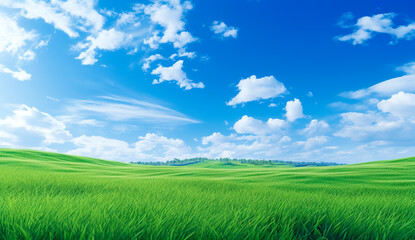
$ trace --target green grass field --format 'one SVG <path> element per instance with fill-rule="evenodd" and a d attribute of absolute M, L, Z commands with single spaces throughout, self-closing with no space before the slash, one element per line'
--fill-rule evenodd
<path fill-rule="evenodd" d="M 328 167 L 314 167 L 296 168 L 287 166 L 269 167 L 223 166 L 213 163 L 198 164 L 180 167 L 168 166 L 145 166 L 35 151 L 0 149 L 0 239 L 291 239 L 415 239 L 415 158 Z"/>

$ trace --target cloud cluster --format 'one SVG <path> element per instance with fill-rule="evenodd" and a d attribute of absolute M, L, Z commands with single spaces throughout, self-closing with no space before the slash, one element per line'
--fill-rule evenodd
<path fill-rule="evenodd" d="M 48 146 L 55 143 L 64 143 L 71 140 L 72 136 L 64 124 L 48 114 L 40 111 L 33 107 L 29 107 L 25 105 L 20 105 L 13 111 L 12 115 L 0 120 L 0 145 L 7 147 L 32 148 L 41 149 L 47 149 Z"/>
<path fill-rule="evenodd" d="M 154 31 L 152 36 L 144 41 L 144 43 L 149 45 L 152 48 L 158 48 L 159 44 L 166 43 L 172 43 L 175 48 L 183 48 L 188 44 L 195 41 L 196 39 L 191 33 L 185 30 L 184 13 L 193 8 L 192 4 L 188 1 L 184 1 L 182 4 L 180 0 L 156 0 L 153 4 L 145 5 L 139 5 L 139 8 L 143 9 L 145 14 L 147 14 L 150 18 L 152 23 L 162 27 L 162 32 L 158 31 L 159 30 Z"/>
<path fill-rule="evenodd" d="M 230 37 L 237 38 L 238 30 L 237 28 L 229 26 L 227 26 L 224 22 L 214 21 L 211 26 L 211 31 L 212 31 L 216 34 L 221 35 L 221 36 L 226 38 Z"/>
<path fill-rule="evenodd" d="M 139 136 L 137 142 L 130 144 L 121 140 L 107 138 L 100 136 L 88 136 L 84 135 L 74 138 L 67 128 L 65 123 L 47 113 L 39 111 L 38 109 L 24 105 L 20 105 L 13 111 L 11 115 L 0 120 L 0 147 L 24 148 L 28 148 L 51 151 L 56 151 L 52 148 L 57 144 L 72 144 L 74 148 L 66 153 L 126 162 L 133 161 L 164 161 L 176 158 L 190 157 L 191 149 L 180 139 L 167 138 L 167 137 L 152 133 L 148 133 L 143 136 Z M 124 116 L 125 119 L 133 116 Z"/>
<path fill-rule="evenodd" d="M 194 59 L 197 53 L 186 50 L 188 44 L 198 40 L 186 28 L 185 14 L 194 7 L 190 1 L 172 0 L 155 0 L 145 4 L 140 3 L 134 4 L 131 10 L 127 12 L 101 11 L 97 9 L 97 2 L 93 0 L 56 0 L 52 1 L 36 0 L 5 0 L 0 2 L 0 6 L 20 11 L 12 17 L 0 13 L 0 24 L 6 27 L 0 29 L 0 52 L 7 52 L 14 55 L 18 55 L 18 59 L 27 61 L 34 59 L 36 55 L 33 49 L 44 46 L 47 41 L 39 39 L 39 35 L 34 31 L 29 31 L 19 26 L 16 19 L 22 18 L 31 19 L 39 19 L 65 33 L 71 38 L 86 37 L 73 46 L 72 50 L 79 53 L 77 57 L 83 65 L 95 65 L 102 51 L 113 51 L 121 49 L 129 50 L 128 54 L 135 54 L 140 49 L 151 51 L 158 50 L 160 45 L 164 44 L 171 45 L 177 52 L 169 58 L 176 62 L 170 67 L 160 66 L 150 72 L 154 75 L 159 75 L 160 78 L 152 83 L 160 83 L 166 81 L 175 81 L 182 89 L 203 88 L 203 83 L 195 83 L 188 79 L 182 68 L 184 60 L 175 60 L 176 57 Z M 157 60 L 165 59 L 159 54 L 155 53 L 143 60 L 143 71 L 151 69 L 151 63 Z M 19 76 L 19 80 L 27 79 L 30 74 L 23 77 L 23 69 L 13 74 L 10 68 L 4 67 L 4 71 L 15 76 Z"/>
<path fill-rule="evenodd" d="M 281 119 L 275 119 L 269 118 L 267 122 L 264 122 L 260 120 L 244 115 L 243 117 L 234 124 L 233 128 L 237 133 L 242 134 L 254 134 L 258 135 L 275 133 L 277 132 L 281 132 L 284 128 L 288 127 L 288 123 L 285 121 Z"/>
<path fill-rule="evenodd" d="M 126 162 L 137 161 L 163 161 L 172 160 L 175 158 L 182 158 L 190 155 L 190 148 L 180 139 L 169 138 L 152 133 L 149 133 L 144 136 L 140 136 L 137 142 L 130 144 L 124 141 L 96 136 L 87 136 L 83 135 L 72 140 L 76 148 L 67 152 L 69 154 L 86 156 L 104 159 L 114 160 Z"/>
<path fill-rule="evenodd" d="M 415 38 L 415 22 L 412 22 L 407 25 L 394 26 L 393 19 L 397 14 L 391 13 L 385 13 L 383 14 L 378 14 L 371 16 L 365 16 L 358 19 L 356 23 L 352 26 L 344 25 L 342 22 L 341 26 L 345 28 L 353 28 L 354 32 L 350 34 L 338 37 L 337 39 L 341 41 L 351 41 L 353 45 L 363 44 L 366 41 L 372 38 L 376 34 L 387 34 L 393 37 L 393 41 L 396 41 L 400 39 L 407 39 L 409 40 Z"/>

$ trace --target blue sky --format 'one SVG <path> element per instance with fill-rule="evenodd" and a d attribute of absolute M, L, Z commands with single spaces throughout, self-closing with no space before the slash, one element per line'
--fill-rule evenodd
<path fill-rule="evenodd" d="M 40 149 L 121 161 L 158 161 L 199 156 L 214 158 L 221 157 L 307 161 L 330 161 L 350 163 L 410 156 L 415 155 L 415 25 L 414 3 L 408 0 L 388 1 L 221 1 L 187 1 L 173 0 L 135 1 L 53 0 L 2 0 L 0 6 L 0 147 Z"/>

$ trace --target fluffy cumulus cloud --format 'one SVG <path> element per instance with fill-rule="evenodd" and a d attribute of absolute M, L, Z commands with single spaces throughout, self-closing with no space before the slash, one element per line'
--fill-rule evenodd
<path fill-rule="evenodd" d="M 237 28 L 231 26 L 227 26 L 224 22 L 214 21 L 211 26 L 211 31 L 212 31 L 216 34 L 221 35 L 221 36 L 226 38 L 229 37 L 237 38 L 238 30 Z"/>
<path fill-rule="evenodd" d="M 0 144 L 4 147 L 32 148 L 45 149 L 50 145 L 56 143 L 64 143 L 71 140 L 72 136 L 66 128 L 65 124 L 48 114 L 40 111 L 33 107 L 29 107 L 25 105 L 20 105 L 13 111 L 12 115 L 8 116 L 3 119 L 0 119 Z"/>
<path fill-rule="evenodd" d="M 195 84 L 192 80 L 188 79 L 186 73 L 182 70 L 183 66 L 183 60 L 179 60 L 171 66 L 169 67 L 164 67 L 160 65 L 150 73 L 154 75 L 159 75 L 159 79 L 155 79 L 152 84 L 157 84 L 161 83 L 165 81 L 172 81 L 177 82 L 178 85 L 186 90 L 189 90 L 193 88 L 204 88 L 204 84 L 202 82 L 196 83 Z"/>
<path fill-rule="evenodd" d="M 384 100 L 380 101 L 377 105 L 378 107 L 382 112 L 389 113 L 395 116 L 402 118 L 409 118 L 415 125 L 415 94 L 402 92 L 399 92 L 399 93 L 392 95 L 391 98 Z"/>
<path fill-rule="evenodd" d="M 18 70 L 12 70 L 0 64 L 0 72 L 5 73 L 10 75 L 14 78 L 20 81 L 24 81 L 32 79 L 31 78 L 31 74 L 30 74 L 23 70 L 19 68 Z"/>
<path fill-rule="evenodd" d="M 123 32 L 118 31 L 113 28 L 107 30 L 103 30 L 99 32 L 96 36 L 90 36 L 87 38 L 87 42 L 82 44 L 78 44 L 78 48 L 83 49 L 87 49 L 83 52 L 76 58 L 82 60 L 82 65 L 93 65 L 97 61 L 96 56 L 96 51 L 100 49 L 103 50 L 107 50 L 112 51 L 118 49 L 123 46 L 124 40 L 125 42 L 126 37 Z"/>
<path fill-rule="evenodd" d="M 250 77 L 242 80 L 238 83 L 237 88 L 239 89 L 239 93 L 232 99 L 226 105 L 234 106 L 238 104 L 263 99 L 267 99 L 274 98 L 283 94 L 287 92 L 287 91 L 283 83 L 279 82 L 274 76 L 269 76 L 258 78 L 254 75 Z"/>
<path fill-rule="evenodd" d="M 258 135 L 265 134 L 278 133 L 282 131 L 283 129 L 288 127 L 288 123 L 284 120 L 280 119 L 275 119 L 269 118 L 267 122 L 264 122 L 260 120 L 244 115 L 243 117 L 234 124 L 233 128 L 237 133 L 242 134 L 254 134 Z"/>
<path fill-rule="evenodd" d="M 303 145 L 305 150 L 309 150 L 315 148 L 324 144 L 328 142 L 328 137 L 326 136 L 317 136 L 309 138 L 305 141 L 299 141 L 298 143 L 299 145 Z"/>
<path fill-rule="evenodd" d="M 393 141 L 393 142 L 401 144 L 408 144 L 413 143 L 413 137 L 415 133 L 415 104 L 414 106 L 415 95 L 410 93 L 400 92 L 393 95 L 388 99 L 380 101 L 377 105 L 377 110 L 368 111 L 364 113 L 358 112 L 349 112 L 340 114 L 342 118 L 341 122 L 342 128 L 333 135 L 358 141 L 373 140 Z"/>
<path fill-rule="evenodd" d="M 143 62 L 142 68 L 145 72 L 146 71 L 150 68 L 150 64 L 155 61 L 164 59 L 165 58 L 161 55 L 159 54 L 156 54 L 152 55 L 144 59 Z"/>
<path fill-rule="evenodd" d="M 322 120 L 312 119 L 308 125 L 302 130 L 301 131 L 302 134 L 309 136 L 315 135 L 326 131 L 330 128 L 328 123 L 327 122 Z"/>
<path fill-rule="evenodd" d="M 133 144 L 130 144 L 124 141 L 114 139 L 110 139 L 98 136 L 81 136 L 73 139 L 73 143 L 78 147 L 68 152 L 68 154 L 80 155 L 84 156 L 128 162 L 135 161 L 163 161 L 172 160 L 175 158 L 180 158 L 189 157 L 191 149 L 185 144 L 183 140 L 179 139 L 168 138 L 163 136 L 152 133 L 149 133 L 144 136 L 139 137 L 138 141 Z"/>
<path fill-rule="evenodd" d="M 286 105 L 285 109 L 286 113 L 285 115 L 287 119 L 289 122 L 293 122 L 298 119 L 304 117 L 302 104 L 300 100 L 295 98 L 294 100 L 290 101 L 287 102 Z"/>
<path fill-rule="evenodd" d="M 406 75 L 399 77 L 394 78 L 381 82 L 370 87 L 354 91 L 344 92 L 340 94 L 341 96 L 354 99 L 359 99 L 371 96 L 372 95 L 376 95 L 381 97 L 390 96 L 401 91 L 410 92 L 415 92 L 415 64 L 413 61 L 402 66 L 397 68 L 397 69 L 406 73 Z"/>
<path fill-rule="evenodd" d="M 185 47 L 189 43 L 193 42 L 197 39 L 191 35 L 191 33 L 185 30 L 184 13 L 193 8 L 192 4 L 188 1 L 181 2 L 180 0 L 155 0 L 152 4 L 146 5 L 139 5 L 138 7 L 144 10 L 144 13 L 150 16 L 151 21 L 158 26 L 161 26 L 163 32 L 156 30 L 152 33 L 154 34 L 144 42 L 153 48 L 158 48 L 160 43 L 172 43 L 175 48 L 181 48 Z"/>
<path fill-rule="evenodd" d="M 393 37 L 393 41 L 396 41 L 400 39 L 407 39 L 409 40 L 415 38 L 415 22 L 412 22 L 406 25 L 394 26 L 393 19 L 397 15 L 393 13 L 385 13 L 383 14 L 378 14 L 371 16 L 366 16 L 359 18 L 355 24 L 351 26 L 346 25 L 342 22 L 341 26 L 347 28 L 353 28 L 354 32 L 350 34 L 338 37 L 338 40 L 343 41 L 351 41 L 353 45 L 361 44 L 370 39 L 377 34 L 387 34 Z"/>

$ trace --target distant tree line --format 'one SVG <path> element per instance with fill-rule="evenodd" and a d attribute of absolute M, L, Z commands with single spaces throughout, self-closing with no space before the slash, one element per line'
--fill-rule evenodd
<path fill-rule="evenodd" d="M 217 161 L 231 163 L 236 163 L 258 165 L 291 165 L 295 167 L 316 166 L 329 166 L 344 165 L 339 163 L 327 162 L 299 162 L 293 161 L 271 160 L 265 160 L 243 159 L 238 159 L 224 158 L 212 159 L 206 158 L 199 157 L 195 158 L 183 159 L 181 160 L 176 158 L 173 160 L 166 161 L 164 162 L 160 161 L 154 162 L 143 162 L 145 161 L 129 162 L 135 164 L 145 165 L 160 166 L 183 166 L 209 161 Z"/>

